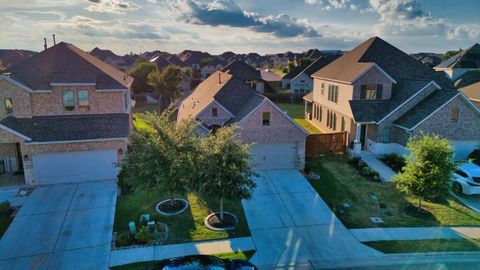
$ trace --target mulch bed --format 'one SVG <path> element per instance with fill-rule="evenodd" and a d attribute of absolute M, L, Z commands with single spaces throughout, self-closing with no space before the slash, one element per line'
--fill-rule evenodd
<path fill-rule="evenodd" d="M 420 209 L 415 205 L 409 204 L 404 207 L 404 213 L 412 217 L 423 219 L 435 219 L 435 217 L 428 211 L 422 208 Z"/>
<path fill-rule="evenodd" d="M 237 223 L 237 222 L 236 218 L 232 215 L 228 213 L 224 213 L 224 218 L 222 221 L 220 218 L 220 213 L 216 213 L 216 214 L 211 216 L 207 221 L 212 227 L 221 229 L 223 228 L 227 228 L 234 227 Z"/>
<path fill-rule="evenodd" d="M 164 203 L 159 205 L 159 210 L 166 213 L 175 213 L 183 209 L 186 205 L 184 201 L 180 200 L 175 200 L 174 199 L 173 204 L 169 201 L 167 201 Z"/>

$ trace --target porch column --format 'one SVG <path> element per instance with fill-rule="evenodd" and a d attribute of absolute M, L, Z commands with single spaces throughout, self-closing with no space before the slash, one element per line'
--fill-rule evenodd
<path fill-rule="evenodd" d="M 361 152 L 361 139 L 360 141 L 361 133 L 361 124 L 357 123 L 356 130 L 355 139 L 353 149 L 354 155 L 359 155 Z"/>

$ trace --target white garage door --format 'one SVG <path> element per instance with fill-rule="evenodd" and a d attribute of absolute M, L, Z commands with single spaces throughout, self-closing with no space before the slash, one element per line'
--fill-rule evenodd
<path fill-rule="evenodd" d="M 33 156 L 32 164 L 34 169 L 34 173 L 37 184 L 49 184 L 75 182 L 98 180 L 115 179 L 118 172 L 116 165 L 117 159 L 115 150 L 105 150 L 103 151 L 71 152 L 67 153 L 41 154 Z"/>
<path fill-rule="evenodd" d="M 273 143 L 271 144 L 257 144 L 253 146 L 251 150 L 253 155 L 253 163 L 257 169 L 296 169 L 296 163 L 297 151 L 295 143 Z"/>

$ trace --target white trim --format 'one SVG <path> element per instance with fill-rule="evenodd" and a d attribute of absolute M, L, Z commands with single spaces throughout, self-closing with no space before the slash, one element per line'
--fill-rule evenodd
<path fill-rule="evenodd" d="M 440 110 L 447 105 L 452 101 L 458 97 L 458 96 L 462 94 L 460 92 L 454 96 L 449 100 L 443 104 L 443 105 L 439 107 L 434 111 L 418 123 L 410 129 L 410 131 L 414 130 L 416 128 Z"/>
<path fill-rule="evenodd" d="M 471 99 L 463 93 L 461 92 L 459 92 L 462 97 L 473 107 L 475 111 L 478 111 L 476 112 L 480 113 L 480 107 L 473 103 Z"/>
<path fill-rule="evenodd" d="M 404 130 L 408 132 L 410 132 L 412 131 L 407 128 L 397 124 L 392 124 L 395 126 Z"/>
<path fill-rule="evenodd" d="M 97 84 L 95 83 L 50 83 L 51 86 L 94 86 Z"/>
<path fill-rule="evenodd" d="M 76 140 L 64 141 L 56 141 L 38 142 L 31 142 L 25 144 L 27 145 L 35 145 L 54 144 L 75 143 L 95 142 L 108 141 L 112 141 L 121 140 L 128 141 L 128 138 L 122 137 L 118 138 L 114 138 L 96 139 Z"/>
<path fill-rule="evenodd" d="M 12 134 L 23 139 L 27 141 L 31 141 L 32 139 L 12 129 L 8 127 L 1 124 L 0 125 L 0 129 L 2 129 L 7 132 Z"/>
<path fill-rule="evenodd" d="M 436 82 L 432 80 L 426 85 L 409 98 L 384 117 L 376 123 L 379 124 L 383 123 L 382 122 L 400 109 L 406 104 L 415 98 L 421 93 L 433 84 L 433 85 L 437 87 L 437 89 L 441 89 L 441 88 Z"/>
<path fill-rule="evenodd" d="M 352 82 L 352 84 L 354 83 L 363 76 L 369 71 L 373 68 L 375 67 L 388 78 L 391 82 L 396 84 L 397 82 L 386 72 L 379 66 L 375 63 L 372 63 L 372 65 L 355 78 Z"/>
<path fill-rule="evenodd" d="M 4 80 L 26 91 L 30 93 L 33 93 L 34 91 L 32 89 L 9 77 L 4 75 L 0 75 L 0 80 Z"/>
<path fill-rule="evenodd" d="M 352 83 L 350 82 L 337 80 L 323 77 L 317 77 L 312 75 L 312 78 L 317 79 L 323 80 L 331 82 L 339 83 L 344 84 L 352 85 Z"/>
<path fill-rule="evenodd" d="M 95 92 L 124 92 L 129 91 L 129 89 L 96 89 Z"/>
<path fill-rule="evenodd" d="M 468 99 L 472 100 L 476 102 L 480 102 L 480 99 L 470 98 Z"/>
<path fill-rule="evenodd" d="M 199 116 L 200 115 L 208 109 L 210 105 L 215 104 L 226 112 L 233 118 L 234 118 L 234 117 L 233 113 L 232 113 L 217 101 L 216 100 L 212 100 L 214 101 L 210 103 L 203 109 L 197 114 L 195 115 Z"/>

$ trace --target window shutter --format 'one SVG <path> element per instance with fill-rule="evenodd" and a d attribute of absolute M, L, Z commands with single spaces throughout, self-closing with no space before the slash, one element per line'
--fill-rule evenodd
<path fill-rule="evenodd" d="M 322 119 L 322 108 L 320 105 L 319 110 L 319 120 L 321 123 Z"/>
<path fill-rule="evenodd" d="M 361 88 L 360 99 L 366 99 L 366 85 L 361 85 Z"/>
<path fill-rule="evenodd" d="M 382 84 L 378 84 L 377 86 L 376 95 L 376 99 L 382 99 L 383 93 L 383 86 Z"/>

